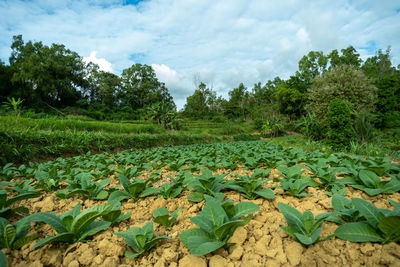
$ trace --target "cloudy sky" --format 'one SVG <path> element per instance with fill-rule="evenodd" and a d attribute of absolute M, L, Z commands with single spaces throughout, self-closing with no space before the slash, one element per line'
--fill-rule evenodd
<path fill-rule="evenodd" d="M 400 63 L 400 0 L 365 1 L 351 0 L 326 1 L 290 0 L 271 1 L 231 0 L 150 0 L 146 1 L 100 0 L 86 1 L 32 0 L 0 0 L 0 59 L 7 62 L 11 51 L 10 47 L 13 35 L 22 34 L 25 40 L 42 41 L 46 44 L 61 43 L 86 59 L 97 63 L 105 70 L 118 74 L 135 63 L 152 65 L 159 79 L 165 82 L 180 109 L 184 104 L 186 97 L 193 93 L 196 80 L 204 81 L 221 95 L 226 96 L 228 91 L 242 82 L 250 88 L 257 82 L 264 82 L 277 76 L 286 78 L 296 71 L 299 59 L 311 50 L 327 52 L 353 45 L 364 58 L 375 54 L 378 48 L 386 49 L 389 44 L 392 48 L 392 60 L 396 65 Z"/>

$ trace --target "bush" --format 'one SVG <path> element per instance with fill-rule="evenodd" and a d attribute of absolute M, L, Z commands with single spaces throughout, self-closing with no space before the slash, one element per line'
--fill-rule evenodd
<path fill-rule="evenodd" d="M 239 135 L 234 135 L 233 137 L 234 141 L 253 141 L 260 140 L 260 135 L 246 134 L 237 134 Z"/>
<path fill-rule="evenodd" d="M 254 129 L 258 131 L 261 131 L 262 129 L 262 127 L 264 123 L 262 119 L 260 118 L 255 118 L 253 121 Z"/>
<path fill-rule="evenodd" d="M 327 141 L 334 149 L 339 149 L 346 148 L 350 146 L 350 141 L 354 140 L 354 133 L 352 128 L 351 119 L 351 111 L 347 103 L 340 99 L 335 99 L 330 102 L 327 117 L 328 124 L 329 128 L 328 132 Z"/>
<path fill-rule="evenodd" d="M 400 112 L 398 111 L 390 111 L 384 114 L 383 115 L 383 124 L 385 128 L 393 128 L 400 127 Z"/>
<path fill-rule="evenodd" d="M 306 107 L 306 111 L 314 112 L 318 118 L 325 118 L 330 103 L 333 99 L 338 98 L 346 101 L 352 111 L 358 111 L 363 110 L 371 111 L 374 109 L 374 105 L 376 101 L 377 89 L 360 69 L 358 70 L 351 66 L 342 65 L 324 73 L 322 76 L 314 79 L 312 87 L 308 91 L 308 97 L 309 103 Z"/>

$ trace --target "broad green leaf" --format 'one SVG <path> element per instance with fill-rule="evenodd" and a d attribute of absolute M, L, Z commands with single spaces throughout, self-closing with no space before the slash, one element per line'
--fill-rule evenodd
<path fill-rule="evenodd" d="M 12 244 L 15 239 L 16 235 L 16 231 L 14 226 L 10 224 L 9 224 L 5 226 L 2 234 L 4 239 L 5 245 L 8 249 L 12 249 Z"/>
<path fill-rule="evenodd" d="M 104 190 L 100 191 L 95 197 L 95 199 L 100 199 L 98 200 L 106 199 L 108 195 L 108 192 Z"/>
<path fill-rule="evenodd" d="M 382 238 L 370 225 L 363 222 L 350 222 L 352 223 L 347 223 L 338 227 L 335 232 L 335 236 L 341 239 L 346 240 L 353 242 L 382 242 L 383 240 Z"/>
<path fill-rule="evenodd" d="M 302 219 L 303 218 L 303 214 L 301 214 L 298 210 L 291 206 L 283 203 L 279 202 L 278 207 L 281 212 L 284 216 L 288 224 L 293 227 L 298 231 L 300 232 L 304 232 L 304 227 Z"/>
<path fill-rule="evenodd" d="M 26 217 L 28 221 L 33 222 L 43 222 L 50 225 L 51 226 L 60 234 L 66 232 L 67 232 L 60 218 L 55 215 L 54 212 L 38 212 L 40 213 L 35 213 L 27 217 Z"/>
<path fill-rule="evenodd" d="M 359 198 L 352 198 L 352 201 L 355 207 L 361 214 L 361 215 L 365 217 L 369 224 L 376 228 L 379 222 L 380 218 L 380 213 L 379 211 L 374 205 L 367 201 L 363 199 Z"/>
<path fill-rule="evenodd" d="M 118 190 L 111 193 L 108 199 L 108 202 L 116 201 L 118 202 L 127 199 L 131 198 L 130 194 L 126 191 L 122 191 Z"/>
<path fill-rule="evenodd" d="M 204 216 L 210 220 L 214 226 L 219 226 L 223 224 L 225 218 L 227 219 L 228 218 L 226 214 L 224 209 L 221 207 L 222 203 L 211 196 L 205 195 L 204 196 L 206 203 L 204 207 L 200 213 L 201 216 Z"/>
<path fill-rule="evenodd" d="M 380 179 L 374 172 L 367 170 L 361 170 L 359 173 L 359 177 L 363 184 L 370 188 L 376 188 L 380 181 Z"/>
<path fill-rule="evenodd" d="M 66 243 L 72 243 L 73 241 L 74 236 L 72 233 L 66 232 L 65 233 L 57 234 L 59 235 L 49 237 L 41 240 L 36 243 L 33 247 L 35 249 L 46 244 L 51 243 L 59 242 Z"/>
<path fill-rule="evenodd" d="M 262 190 L 256 191 L 254 193 L 266 199 L 274 199 L 275 197 L 274 192 L 269 188 L 263 188 Z"/>
<path fill-rule="evenodd" d="M 19 249 L 26 244 L 34 240 L 35 240 L 41 236 L 39 234 L 35 234 L 35 235 L 26 236 L 18 239 L 15 242 L 14 240 L 13 249 Z"/>
<path fill-rule="evenodd" d="M 7 259 L 5 254 L 0 250 L 0 266 L 7 266 Z"/>
<path fill-rule="evenodd" d="M 251 202 L 240 202 L 234 206 L 234 212 L 235 210 L 234 217 L 231 219 L 238 218 L 239 218 L 248 214 L 257 212 L 259 210 L 259 206 Z"/>
<path fill-rule="evenodd" d="M 200 192 L 193 192 L 187 197 L 189 201 L 196 202 L 194 203 L 201 202 L 204 198 L 204 194 Z"/>
<path fill-rule="evenodd" d="M 74 219 L 71 226 L 71 231 L 76 234 L 83 230 L 85 228 L 90 224 L 97 218 L 111 211 L 112 207 L 108 205 L 102 205 L 98 206 L 95 206 L 88 209 L 82 212 L 77 216 Z"/>
<path fill-rule="evenodd" d="M 213 224 L 211 220 L 207 217 L 200 215 L 198 216 L 197 216 L 190 218 L 191 221 L 197 225 L 203 230 L 211 234 L 213 233 Z"/>
<path fill-rule="evenodd" d="M 86 237 L 88 237 L 94 235 L 99 232 L 107 229 L 111 224 L 111 222 L 103 221 L 94 221 L 83 230 L 79 233 L 79 236 L 77 241 L 82 241 L 86 239 Z"/>
<path fill-rule="evenodd" d="M 332 198 L 332 206 L 335 211 L 340 211 L 346 209 L 351 206 L 352 203 L 351 200 L 348 199 L 343 196 L 336 194 L 334 194 Z"/>
<path fill-rule="evenodd" d="M 400 217 L 398 216 L 390 216 L 381 219 L 378 225 L 378 227 L 382 232 L 386 234 L 386 236 L 390 237 L 393 235 L 400 236 Z"/>

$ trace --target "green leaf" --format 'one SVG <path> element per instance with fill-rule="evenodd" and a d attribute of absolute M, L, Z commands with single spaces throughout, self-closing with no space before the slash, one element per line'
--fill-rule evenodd
<path fill-rule="evenodd" d="M 336 194 L 334 194 L 332 198 L 332 206 L 335 211 L 341 211 L 346 209 L 351 206 L 352 206 L 352 204 L 351 200 L 348 199 L 343 196 Z"/>
<path fill-rule="evenodd" d="M 191 254 L 194 255 L 204 255 L 216 250 L 224 246 L 225 244 L 224 242 L 216 241 L 211 241 L 205 238 L 198 236 L 190 236 L 188 240 L 188 246 Z"/>
<path fill-rule="evenodd" d="M 85 240 L 87 236 L 88 237 L 94 235 L 99 232 L 107 229 L 111 224 L 111 222 L 103 221 L 94 221 L 89 225 L 81 232 L 79 234 L 79 238 L 78 236 L 77 242 Z"/>
<path fill-rule="evenodd" d="M 7 259 L 5 254 L 0 250 L 0 266 L 2 266 L 6 267 L 7 265 Z"/>
<path fill-rule="evenodd" d="M 259 210 L 259 206 L 251 202 L 240 202 L 234 206 L 234 211 L 235 209 L 234 217 L 231 219 L 238 218 L 239 218 L 248 214 L 257 212 Z"/>
<path fill-rule="evenodd" d="M 12 249 L 12 245 L 14 240 L 15 240 L 16 234 L 16 230 L 14 226 L 10 224 L 9 224 L 4 227 L 3 233 L 2 233 L 5 244 L 5 245 L 8 249 Z"/>
<path fill-rule="evenodd" d="M 378 209 L 372 204 L 369 202 L 363 199 L 359 198 L 352 198 L 352 201 L 355 207 L 360 213 L 361 215 L 365 217 L 369 224 L 370 224 L 375 228 L 376 228 L 379 222 L 380 218 L 380 213 Z"/>
<path fill-rule="evenodd" d="M 383 240 L 382 238 L 370 225 L 363 222 L 353 222 L 351 223 L 347 223 L 338 227 L 335 232 L 335 236 L 341 239 L 346 240 L 353 242 L 382 242 Z"/>
<path fill-rule="evenodd" d="M 108 202 L 112 202 L 114 201 L 119 202 L 123 200 L 131 198 L 130 194 L 126 191 L 122 191 L 118 190 L 111 193 L 108 199 Z"/>
<path fill-rule="evenodd" d="M 41 240 L 36 243 L 33 247 L 35 249 L 46 244 L 51 243 L 59 242 L 66 243 L 72 243 L 74 238 L 74 236 L 72 233 L 66 232 L 65 233 L 57 234 L 59 235 L 49 237 Z"/>
<path fill-rule="evenodd" d="M 224 219 L 227 218 L 225 211 L 222 207 L 222 203 L 211 196 L 205 195 L 204 196 L 206 203 L 203 209 L 200 213 L 201 216 L 204 216 L 210 220 L 214 226 L 219 226 L 223 224 L 224 223 Z"/>
<path fill-rule="evenodd" d="M 139 253 L 133 253 L 129 251 L 126 251 L 125 254 L 125 256 L 131 259 L 134 259 L 139 256 L 143 254 L 143 252 Z"/>
<path fill-rule="evenodd" d="M 204 198 L 203 196 L 204 194 L 200 192 L 193 192 L 189 195 L 188 195 L 187 199 L 190 201 L 197 203 L 197 202 L 201 202 Z"/>
<path fill-rule="evenodd" d="M 370 188 L 376 188 L 380 182 L 380 178 L 373 172 L 368 170 L 364 170 L 364 169 L 359 172 L 359 177 L 363 184 Z"/>
<path fill-rule="evenodd" d="M 274 199 L 275 197 L 274 192 L 269 188 L 263 188 L 262 190 L 256 191 L 254 193 L 266 199 Z"/>
<path fill-rule="evenodd" d="M 400 217 L 398 216 L 390 216 L 381 219 L 378 225 L 378 227 L 387 237 L 391 237 L 393 235 L 400 236 Z"/>
<path fill-rule="evenodd" d="M 286 220 L 289 225 L 290 226 L 294 228 L 299 232 L 303 232 L 305 231 L 302 219 L 304 217 L 303 216 L 298 210 L 291 206 L 283 203 L 279 202 L 278 207 L 281 212 L 284 216 Z"/>
<path fill-rule="evenodd" d="M 108 194 L 108 192 L 104 190 L 100 191 L 95 197 L 95 199 L 97 199 L 101 200 L 107 198 Z"/>
<path fill-rule="evenodd" d="M 27 217 L 26 217 L 29 222 L 43 222 L 50 225 L 51 226 L 60 234 L 66 232 L 67 232 L 67 230 L 64 226 L 61 219 L 54 214 L 54 212 L 38 212 L 40 213 L 35 213 Z"/>
<path fill-rule="evenodd" d="M 35 235 L 26 236 L 22 238 L 18 239 L 15 242 L 14 240 L 13 249 L 17 250 L 18 249 L 19 249 L 26 244 L 34 240 L 35 240 L 41 236 L 38 234 L 33 234 Z"/>
<path fill-rule="evenodd" d="M 210 234 L 214 233 L 213 232 L 213 223 L 209 218 L 205 216 L 200 215 L 198 216 L 197 216 L 190 218 L 191 221 L 197 225 L 203 230 Z"/>
<path fill-rule="evenodd" d="M 90 224 L 96 219 L 101 216 L 111 211 L 112 207 L 109 205 L 102 205 L 98 206 L 95 206 L 88 209 L 84 211 L 74 218 L 74 219 L 71 226 L 71 231 L 75 234 L 79 233 L 79 232 L 85 228 Z"/>

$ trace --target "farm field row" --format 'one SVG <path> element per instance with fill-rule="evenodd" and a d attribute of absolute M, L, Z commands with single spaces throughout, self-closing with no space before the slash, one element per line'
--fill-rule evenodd
<path fill-rule="evenodd" d="M 37 238 L 17 249 L 4 249 L 9 266 L 122 266 L 168 266 L 255 266 L 338 265 L 395 266 L 400 264 L 399 228 L 400 210 L 400 166 L 386 158 L 366 158 L 351 156 L 342 153 L 330 154 L 318 151 L 307 153 L 299 149 L 284 148 L 264 141 L 250 141 L 124 151 L 118 154 L 89 154 L 39 164 L 23 165 L 18 168 L 6 164 L 1 171 L 2 194 L 15 201 L 3 204 L 0 214 L 3 229 L 5 217 L 12 225 L 28 225 L 27 234 Z M 138 245 L 151 240 L 150 228 L 154 229 L 154 237 L 168 236 L 141 251 L 134 248 L 134 242 L 123 232 L 136 233 Z M 79 209 L 94 219 L 79 231 L 72 230 L 79 225 Z M 60 230 L 60 226 L 51 219 L 60 215 L 65 232 Z M 147 232 L 141 240 L 138 228 L 127 231 L 133 227 L 141 227 Z M 200 228 L 207 233 L 189 229 Z M 375 221 L 368 213 L 377 215 Z M 169 217 L 164 208 L 174 215 Z M 24 211 L 29 214 L 22 219 Z"/>

